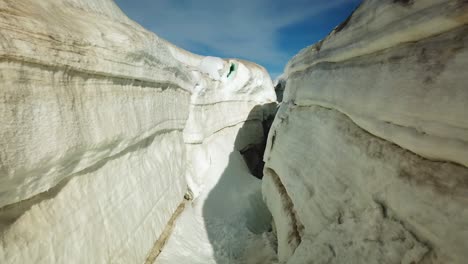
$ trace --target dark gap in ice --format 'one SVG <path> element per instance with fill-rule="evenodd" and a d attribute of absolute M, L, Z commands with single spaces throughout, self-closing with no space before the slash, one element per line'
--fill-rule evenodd
<path fill-rule="evenodd" d="M 247 165 L 249 169 L 250 173 L 259 179 L 263 179 L 263 170 L 265 163 L 263 160 L 263 158 L 266 146 L 269 131 L 273 122 L 275 114 L 273 114 L 266 117 L 262 122 L 263 132 L 264 136 L 262 142 L 258 144 L 253 144 L 249 145 L 240 151 L 241 155 L 243 156 L 244 160 Z"/>

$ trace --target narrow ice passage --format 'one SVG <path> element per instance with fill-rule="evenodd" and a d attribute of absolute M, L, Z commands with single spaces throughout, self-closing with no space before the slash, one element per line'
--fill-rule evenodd
<path fill-rule="evenodd" d="M 203 191 L 189 204 L 177 220 L 174 230 L 155 263 L 162 264 L 175 263 L 274 263 L 275 250 L 274 241 L 274 236 L 271 231 L 271 216 L 262 199 L 261 188 L 261 181 L 251 174 L 239 150 L 248 145 L 263 140 L 262 128 L 257 121 L 250 121 L 232 128 L 226 129 L 207 139 L 204 143 L 205 152 L 208 153 L 206 160 L 208 169 L 203 173 L 204 182 Z"/>
<path fill-rule="evenodd" d="M 170 30 L 181 39 L 214 42 L 200 47 L 204 52 L 239 48 L 248 52 L 240 57 L 257 56 L 279 74 L 275 86 L 266 68 L 249 61 L 197 55 L 178 47 L 128 18 L 112 0 L 0 0 L 0 208 L 0 264 L 77 264 L 86 263 L 153 264 L 320 264 L 365 263 L 406 264 L 467 263 L 468 255 L 468 67 L 468 0 L 364 0 L 346 20 L 320 41 L 299 51 L 282 69 L 274 67 L 297 43 L 293 26 L 273 33 L 286 33 L 287 45 L 259 45 L 263 35 L 273 36 L 265 26 L 278 26 L 285 12 L 268 1 L 280 13 L 271 24 L 260 5 L 243 11 L 238 1 L 229 5 L 189 5 L 202 9 L 193 26 L 221 26 L 229 38 L 218 37 L 219 31 Z M 323 26 L 343 15 L 342 5 L 329 9 L 329 14 L 316 12 L 319 0 L 311 0 L 299 5 L 283 0 L 285 8 L 305 15 L 310 8 Z M 188 18 L 176 9 L 158 9 L 167 16 L 155 15 L 148 5 L 142 5 L 151 19 L 157 17 L 175 25 L 188 25 Z M 263 126 L 275 110 L 263 107 L 281 101 L 272 125 Z M 218 20 L 215 15 L 224 16 L 217 24 L 204 22 L 205 18 Z M 260 24 L 244 19 L 246 15 L 262 20 Z M 246 21 L 255 34 L 244 34 Z M 243 21 L 226 21 L 240 14 Z M 301 40 L 321 35 L 316 32 Z M 211 10 L 221 6 L 226 12 Z"/>

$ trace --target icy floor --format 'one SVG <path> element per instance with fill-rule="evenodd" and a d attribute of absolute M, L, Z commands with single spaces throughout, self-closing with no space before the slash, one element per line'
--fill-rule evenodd
<path fill-rule="evenodd" d="M 270 231 L 271 224 L 271 217 L 262 199 L 261 190 L 261 181 L 250 174 L 241 155 L 237 151 L 233 151 L 233 146 L 228 144 L 222 136 L 209 143 L 210 165 L 204 176 L 204 181 L 203 191 L 186 209 L 178 219 L 173 232 L 155 263 L 162 264 L 198 263 L 202 264 L 221 263 L 253 263 L 276 263 L 276 258 L 274 237 Z"/>

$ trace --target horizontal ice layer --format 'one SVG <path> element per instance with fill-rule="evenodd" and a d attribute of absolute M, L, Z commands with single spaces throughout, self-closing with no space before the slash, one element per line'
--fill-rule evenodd
<path fill-rule="evenodd" d="M 0 198 L 0 206 L 20 201 L 47 190 L 69 176 L 86 168 L 107 157 L 118 154 L 126 148 L 161 131 L 182 130 L 188 114 L 189 93 L 175 87 L 165 87 L 158 84 L 152 85 L 138 84 L 131 80 L 106 78 L 57 68 L 14 62 L 5 62 L 0 65 L 4 74 L 2 80 L 6 87 L 2 91 L 3 96 L 0 100 L 0 113 L 5 125 L 0 130 L 1 157 Z"/>
<path fill-rule="evenodd" d="M 181 202 L 186 191 L 185 174 L 185 150 L 180 131 L 155 135 L 117 155 L 101 161 L 97 164 L 80 172 L 63 186 L 57 186 L 60 190 L 49 190 L 57 194 L 33 206 L 5 230 L 0 240 L 0 261 L 4 263 L 143 263 L 148 253 L 168 222 L 175 209 Z"/>
<path fill-rule="evenodd" d="M 1 158 L 0 171 L 0 206 L 20 201 L 47 190 L 62 180 L 104 158 L 118 153 L 124 149 L 160 131 L 182 130 L 187 117 L 190 94 L 189 72 L 183 72 L 179 62 L 173 58 L 166 44 L 122 15 L 111 16 L 107 14 L 119 14 L 119 9 L 110 1 L 98 1 L 94 3 L 86 1 L 63 2 L 35 1 L 24 1 L 4 6 L 3 12 L 1 34 L 5 40 L 0 51 L 3 87 L 0 102 L 0 112 L 3 125 L 0 131 Z M 104 8 L 112 8 L 104 14 Z"/>
<path fill-rule="evenodd" d="M 314 64 L 324 61 L 337 62 L 391 48 L 403 43 L 414 42 L 452 30 L 464 25 L 468 22 L 467 7 L 466 1 L 452 0 L 427 0 L 423 1 L 405 0 L 386 1 L 372 0 L 364 0 L 351 16 L 339 25 L 323 40 L 302 50 L 289 61 L 285 70 L 284 77 L 294 72 L 303 70 Z"/>
<path fill-rule="evenodd" d="M 314 65 L 304 71 L 289 75 L 287 97 L 292 98 L 297 105 L 318 105 L 338 109 L 349 116 L 358 124 L 372 133 L 428 158 L 453 161 L 468 166 L 468 122 L 466 115 L 468 108 L 466 101 L 468 94 L 465 83 L 466 77 L 463 70 L 468 66 L 468 27 L 464 27 L 415 43 L 402 44 L 384 51 L 347 60 L 340 63 L 322 62 Z"/>
<path fill-rule="evenodd" d="M 468 227 L 466 223 L 468 202 L 467 190 L 468 168 L 467 78 L 464 70 L 468 65 L 467 38 L 468 6 L 465 1 L 381 1 L 367 0 L 362 3 L 350 18 L 336 28 L 322 41 L 301 51 L 288 64 L 282 77 L 286 83 L 284 98 L 271 130 L 265 155 L 265 174 L 263 192 L 277 228 L 279 259 L 293 263 L 349 263 L 463 263 L 467 256 Z"/>
<path fill-rule="evenodd" d="M 203 72 L 192 72 L 198 81 L 192 94 L 190 112 L 184 132 L 185 142 L 193 144 L 198 143 L 202 143 L 205 138 L 226 127 L 230 127 L 249 120 L 256 119 L 260 120 L 274 111 L 274 106 L 265 108 L 259 111 L 252 111 L 256 106 L 275 102 L 276 98 L 271 79 L 264 68 L 252 63 L 240 60 L 233 60 L 223 61 L 227 65 L 235 65 L 235 66 L 224 67 L 220 79 L 202 79 Z"/>
<path fill-rule="evenodd" d="M 292 217 L 286 215 L 294 211 L 295 220 L 289 225 L 290 241 L 294 232 L 302 233 L 300 247 L 307 252 L 321 244 L 329 244 L 338 252 L 332 263 L 343 263 L 347 257 L 371 263 L 381 258 L 391 263 L 397 263 L 412 256 L 415 262 L 429 250 L 443 260 L 459 262 L 466 258 L 466 244 L 468 225 L 465 220 L 468 216 L 466 191 L 468 187 L 468 168 L 459 165 L 430 161 L 414 154 L 384 140 L 377 138 L 360 128 L 347 117 L 338 111 L 317 106 L 305 107 L 292 107 L 281 105 L 283 113 L 277 115 L 267 148 L 267 167 L 278 175 L 285 190 L 281 192 L 273 185 L 267 184 L 270 180 L 264 179 L 264 193 L 266 200 L 275 199 L 280 193 L 283 198 L 281 203 L 269 204 L 277 226 Z M 282 202 L 289 199 L 293 202 L 288 208 L 281 209 Z M 308 260 L 317 257 L 325 252 L 308 253 Z M 295 222 L 302 223 L 304 230 L 294 230 Z M 422 255 L 412 252 L 424 248 Z M 279 210 L 278 217 L 273 213 Z M 271 177 L 269 172 L 265 177 Z M 305 263 L 301 261 L 291 263 Z"/>
<path fill-rule="evenodd" d="M 468 65 L 468 27 L 462 25 L 468 21 L 458 19 L 461 10 L 468 14 L 467 4 L 446 2 L 440 3 L 438 9 L 443 15 L 446 10 L 457 7 L 457 10 L 445 15 L 444 19 L 450 18 L 459 22 L 459 27 L 445 32 L 438 31 L 438 27 L 432 27 L 434 37 L 411 39 L 413 42 L 397 43 L 393 46 L 386 46 L 365 54 L 356 54 L 339 63 L 334 58 L 350 51 L 340 49 L 331 49 L 350 32 L 360 32 L 362 19 L 366 21 L 365 14 L 373 5 L 374 1 L 366 1 L 353 15 L 342 31 L 335 30 L 321 45 L 318 53 L 304 52 L 296 56 L 289 65 L 288 89 L 285 96 L 287 100 L 294 100 L 297 105 L 310 105 L 315 104 L 337 109 L 351 117 L 358 124 L 373 134 L 386 139 L 427 158 L 439 160 L 447 160 L 468 166 L 468 120 L 466 120 L 468 91 L 466 87 L 464 70 Z M 383 4 L 376 9 L 385 8 L 386 12 L 395 15 L 391 28 L 408 20 L 411 25 L 400 30 L 415 27 L 422 20 L 436 19 L 430 11 L 435 8 L 432 4 L 419 11 L 421 1 L 417 1 L 412 5 L 404 6 L 394 3 L 393 7 Z M 370 20 L 369 28 L 380 27 L 381 21 Z M 396 19 L 400 13 L 407 8 L 405 19 Z M 389 34 L 389 28 L 383 27 L 381 35 Z M 301 60 L 305 63 L 295 67 L 295 61 Z"/>

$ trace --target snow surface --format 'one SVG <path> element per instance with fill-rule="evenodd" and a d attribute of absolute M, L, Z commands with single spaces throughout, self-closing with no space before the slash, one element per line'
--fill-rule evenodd
<path fill-rule="evenodd" d="M 267 237 L 272 217 L 263 203 L 261 191 L 261 181 L 250 174 L 246 165 L 239 152 L 239 146 L 255 143 L 263 138 L 261 123 L 256 120 L 225 129 L 208 138 L 199 147 L 209 154 L 196 161 L 205 165 L 206 169 L 196 172 L 203 176 L 201 191 L 176 222 L 176 226 L 169 240 L 155 263 L 204 263 L 272 263 L 276 255 L 272 243 L 273 238 Z M 239 133 L 238 130 L 257 131 L 257 135 L 253 136 L 248 133 Z M 235 141 L 244 141 L 236 147 Z M 247 137 L 241 139 L 238 135 Z"/>
<path fill-rule="evenodd" d="M 202 59 L 199 66 L 198 67 L 199 71 L 208 74 L 210 78 L 216 80 L 220 80 L 226 70 L 226 62 L 220 58 L 208 56 Z"/>

